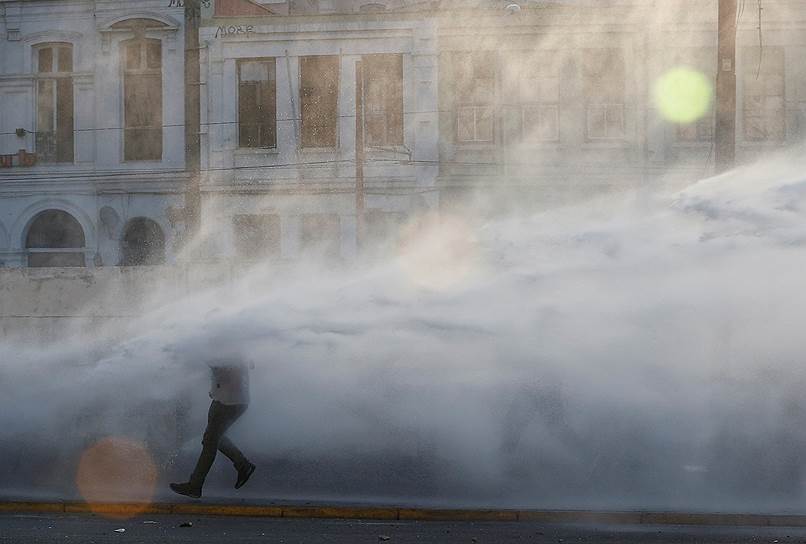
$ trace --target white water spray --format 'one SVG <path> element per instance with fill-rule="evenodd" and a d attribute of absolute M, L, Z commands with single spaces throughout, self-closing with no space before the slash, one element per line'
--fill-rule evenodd
<path fill-rule="evenodd" d="M 308 263 L 276 273 L 260 266 L 235 283 L 162 305 L 131 325 L 129 340 L 118 344 L 106 337 L 76 338 L 47 347 L 0 343 L 0 489 L 4 494 L 73 496 L 78 455 L 95 441 L 110 435 L 146 443 L 160 471 L 160 483 L 185 476 L 197 456 L 207 400 L 206 360 L 217 353 L 238 352 L 253 362 L 252 406 L 233 432 L 240 445 L 261 467 L 243 493 L 252 498 L 292 498 L 543 507 L 654 508 L 802 511 L 806 410 L 802 319 L 806 306 L 802 272 L 806 267 L 806 168 L 779 160 L 701 182 L 672 197 L 659 197 L 639 211 L 630 197 L 477 224 L 458 218 L 423 221 L 397 259 L 341 271 Z M 231 473 L 220 459 L 210 477 L 208 495 L 228 495 Z"/>

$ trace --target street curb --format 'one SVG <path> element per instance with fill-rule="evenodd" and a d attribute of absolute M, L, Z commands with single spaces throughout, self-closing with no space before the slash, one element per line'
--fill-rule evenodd
<path fill-rule="evenodd" d="M 141 515 L 184 515 L 239 516 L 281 518 L 360 519 L 371 520 L 529 522 L 553 524 L 571 523 L 582 524 L 635 525 L 761 526 L 782 527 L 806 527 L 806 515 L 782 515 L 668 512 L 615 512 L 572 510 L 456 509 L 411 508 L 393 507 L 246 505 L 187 503 L 98 503 L 90 504 L 79 501 L 30 502 L 24 501 L 0 502 L 0 513 L 62 513 L 95 514 L 117 518 L 125 518 Z"/>

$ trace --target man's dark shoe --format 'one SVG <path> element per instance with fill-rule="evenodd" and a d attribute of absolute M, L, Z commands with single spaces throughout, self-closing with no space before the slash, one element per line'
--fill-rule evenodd
<path fill-rule="evenodd" d="M 235 485 L 235 489 L 240 489 L 248 480 L 252 474 L 255 470 L 256 466 L 250 462 L 247 461 L 245 465 L 237 469 L 238 471 L 238 477 Z"/>
<path fill-rule="evenodd" d="M 201 489 L 194 486 L 188 482 L 186 483 L 170 483 L 170 487 L 175 493 L 186 496 L 194 498 L 201 498 Z"/>

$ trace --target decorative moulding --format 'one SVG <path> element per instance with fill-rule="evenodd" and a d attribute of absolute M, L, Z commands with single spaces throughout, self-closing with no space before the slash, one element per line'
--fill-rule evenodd
<path fill-rule="evenodd" d="M 98 31 L 103 33 L 110 32 L 130 32 L 130 29 L 121 29 L 111 28 L 115 25 L 133 19 L 147 19 L 162 23 L 163 27 L 159 27 L 149 28 L 149 30 L 154 30 L 177 31 L 180 27 L 180 23 L 172 17 L 163 14 L 151 12 L 129 12 L 129 13 L 106 20 L 98 25 Z"/>

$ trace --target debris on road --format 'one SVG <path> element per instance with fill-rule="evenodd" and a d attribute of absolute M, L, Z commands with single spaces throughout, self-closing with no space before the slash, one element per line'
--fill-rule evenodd
<path fill-rule="evenodd" d="M 392 538 L 391 537 L 384 535 L 379 535 L 378 538 L 378 540 L 383 542 L 388 541 Z"/>
<path fill-rule="evenodd" d="M 118 533 L 123 533 L 127 530 L 124 528 L 121 528 L 113 530 Z"/>
<path fill-rule="evenodd" d="M 189 522 L 184 522 L 179 525 L 180 528 L 186 528 L 191 527 L 193 526 L 192 522 L 188 521 Z"/>

